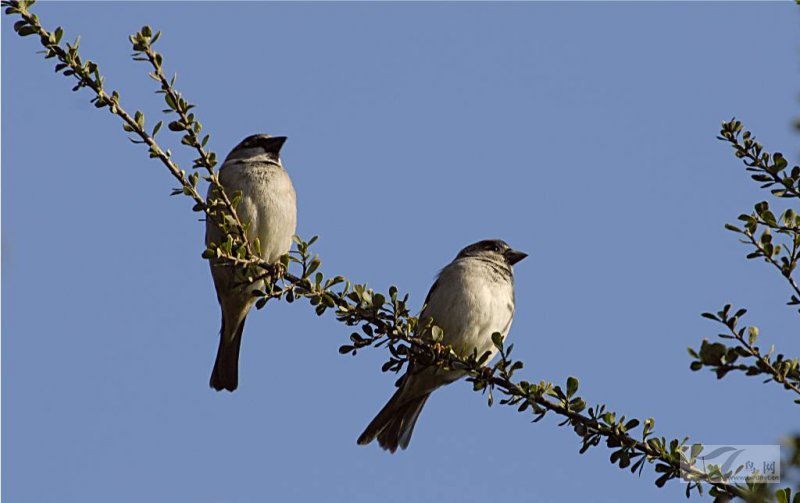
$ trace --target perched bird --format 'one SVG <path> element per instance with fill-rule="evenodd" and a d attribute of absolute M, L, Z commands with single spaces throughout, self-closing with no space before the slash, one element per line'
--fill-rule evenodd
<path fill-rule="evenodd" d="M 498 332 L 505 338 L 509 331 L 515 308 L 513 265 L 525 258 L 527 254 L 511 249 L 503 240 L 485 240 L 466 246 L 452 262 L 442 269 L 427 296 L 420 318 L 421 323 L 427 318 L 433 318 L 433 324 L 443 329 L 442 345 L 451 345 L 458 356 L 467 357 L 474 351 L 480 356 L 489 351 L 492 357 L 497 351 L 492 341 L 492 334 Z M 413 363 L 398 383 L 399 388 L 357 440 L 360 445 L 370 444 L 377 436 L 379 446 L 394 453 L 399 448 L 407 448 L 416 422 L 425 403 L 433 391 L 464 376 L 464 371 L 445 371 L 431 367 L 415 368 Z M 430 329 L 420 335 L 424 340 L 431 341 Z"/>
<path fill-rule="evenodd" d="M 258 238 L 260 245 L 261 257 L 269 263 L 276 263 L 281 256 L 289 252 L 296 227 L 296 194 L 291 181 L 281 162 L 279 153 L 287 137 L 272 137 L 266 134 L 257 134 L 245 138 L 228 155 L 219 171 L 220 181 L 230 198 L 237 191 L 241 191 L 241 199 L 236 209 L 241 221 L 249 224 L 248 239 L 252 244 Z M 211 270 L 222 315 L 219 346 L 209 385 L 216 390 L 236 390 L 238 383 L 238 362 L 242 336 L 246 317 L 255 300 L 251 291 L 260 285 L 246 284 L 237 270 L 229 265 L 220 264 L 211 260 Z M 223 234 L 214 222 L 206 221 L 206 245 L 224 240 Z M 210 187 L 207 198 L 215 197 Z"/>

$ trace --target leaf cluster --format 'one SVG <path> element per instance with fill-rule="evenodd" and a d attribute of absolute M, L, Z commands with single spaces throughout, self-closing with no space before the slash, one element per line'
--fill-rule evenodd
<path fill-rule="evenodd" d="M 796 395 L 800 395 L 800 379 L 799 358 L 777 353 L 773 345 L 767 351 L 756 344 L 760 334 L 757 326 L 739 326 L 739 321 L 747 313 L 746 309 L 734 310 L 729 303 L 719 311 L 703 313 L 702 316 L 725 326 L 725 332 L 717 334 L 720 341 L 703 340 L 698 349 L 687 348 L 693 361 L 689 365 L 694 372 L 708 367 L 720 380 L 733 370 L 749 376 L 763 376 L 765 383 L 775 382 Z M 800 289 L 795 279 L 800 253 L 800 216 L 791 206 L 777 215 L 766 200 L 754 205 L 753 212 L 739 215 L 740 225 L 726 224 L 725 228 L 742 236 L 741 242 L 750 247 L 747 259 L 762 259 L 784 278 L 791 290 L 788 306 L 800 306 Z M 789 163 L 780 152 L 770 154 L 751 132 L 746 130 L 740 121 L 733 119 L 722 123 L 719 139 L 731 145 L 737 158 L 742 159 L 751 178 L 775 197 L 793 202 L 800 198 L 800 166 L 789 167 Z M 795 397 L 794 402 L 800 405 L 800 398 Z"/>

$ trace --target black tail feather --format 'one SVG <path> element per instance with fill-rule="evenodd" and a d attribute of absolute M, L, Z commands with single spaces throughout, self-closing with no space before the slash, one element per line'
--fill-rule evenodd
<path fill-rule="evenodd" d="M 218 391 L 223 390 L 234 391 L 238 385 L 238 363 L 242 337 L 245 321 L 243 318 L 232 340 L 226 340 L 224 319 L 220 334 L 220 341 L 216 358 L 210 381 L 210 386 Z"/>
<path fill-rule="evenodd" d="M 422 409 L 430 394 L 426 394 L 410 399 L 404 399 L 400 396 L 403 390 L 401 387 L 366 428 L 356 442 L 360 445 L 370 444 L 377 436 L 378 444 L 384 449 L 394 453 L 399 448 L 406 449 L 409 443 L 417 420 Z"/>

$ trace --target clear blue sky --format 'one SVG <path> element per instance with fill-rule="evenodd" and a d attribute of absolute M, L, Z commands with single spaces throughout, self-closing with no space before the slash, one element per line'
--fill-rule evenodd
<path fill-rule="evenodd" d="M 512 3 L 500 4 L 242 3 L 46 3 L 34 7 L 47 26 L 64 25 L 67 39 L 81 33 L 83 55 L 99 62 L 109 89 L 119 89 L 125 107 L 143 109 L 151 126 L 164 108 L 144 64 L 130 61 L 127 36 L 146 23 L 164 31 L 158 47 L 212 138 L 210 146 L 222 156 L 241 138 L 255 132 L 285 134 L 284 161 L 298 190 L 300 235 L 318 235 L 324 270 L 384 289 L 395 283 L 419 306 L 437 271 L 466 243 L 499 236 L 531 256 L 517 267 L 517 316 L 510 335 L 528 379 L 560 382 L 578 375 L 583 397 L 631 417 L 655 417 L 658 433 L 716 444 L 771 444 L 800 423 L 787 392 L 735 374 L 719 382 L 709 373 L 691 373 L 686 349 L 718 331 L 698 314 L 730 302 L 747 306 L 764 342 L 797 356 L 797 314 L 783 305 L 790 292 L 764 263 L 744 261 L 745 247 L 722 227 L 763 197 L 725 145 L 714 139 L 721 121 L 735 115 L 752 128 L 768 147 L 796 159 L 800 53 L 799 9 L 791 3 Z M 511 409 L 491 408 L 462 381 L 436 393 L 424 410 L 409 450 L 393 456 L 354 440 L 392 392 L 395 376 L 380 373 L 384 351 L 365 351 L 354 358 L 337 355 L 351 331 L 328 315 L 318 319 L 306 304 L 274 305 L 249 317 L 241 363 L 241 388 L 235 394 L 215 393 L 207 385 L 217 343 L 218 307 L 202 251 L 203 229 L 186 198 L 168 198 L 173 183 L 163 167 L 126 140 L 116 118 L 97 111 L 39 56 L 37 40 L 17 37 L 2 20 L 2 340 L 3 496 L 8 502 L 73 502 L 453 501 L 674 501 L 683 496 L 681 483 L 656 490 L 652 469 L 638 478 L 609 464 L 605 446 L 580 456 L 578 438 L 551 416 L 536 425 Z M 165 128 L 160 135 L 183 163 L 192 157 Z"/>

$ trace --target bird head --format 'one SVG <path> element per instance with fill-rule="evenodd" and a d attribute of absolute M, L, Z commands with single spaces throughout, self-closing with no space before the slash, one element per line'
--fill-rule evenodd
<path fill-rule="evenodd" d="M 262 160 L 271 161 L 280 164 L 280 151 L 287 137 L 283 136 L 277 136 L 273 137 L 268 134 L 254 134 L 241 141 L 227 156 L 226 161 L 237 159 L 250 160 Z"/>
<path fill-rule="evenodd" d="M 504 262 L 510 266 L 515 264 L 527 257 L 526 253 L 512 249 L 507 243 L 502 240 L 496 239 L 484 240 L 471 244 L 460 251 L 457 258 L 472 257 L 483 257 Z"/>

